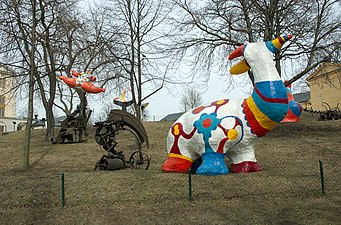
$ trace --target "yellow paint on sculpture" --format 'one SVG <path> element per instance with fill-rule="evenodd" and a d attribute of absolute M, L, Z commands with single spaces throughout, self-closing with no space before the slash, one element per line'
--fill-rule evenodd
<path fill-rule="evenodd" d="M 238 64 L 233 65 L 230 69 L 230 73 L 233 74 L 241 74 L 248 71 L 249 69 L 250 71 L 250 68 L 247 63 L 245 59 L 242 60 L 237 63 Z"/>
<path fill-rule="evenodd" d="M 179 158 L 184 159 L 191 162 L 194 162 L 194 160 L 190 158 L 183 155 L 176 154 L 172 153 L 171 153 L 167 155 L 169 156 L 167 157 Z"/>
<path fill-rule="evenodd" d="M 232 129 L 229 130 L 227 134 L 227 135 L 229 139 L 229 140 L 233 140 L 237 139 L 238 135 L 238 134 L 237 130 L 232 128 Z"/>
<path fill-rule="evenodd" d="M 285 39 L 283 37 L 278 37 L 278 38 L 276 38 L 273 40 L 272 41 L 273 45 L 278 49 L 282 49 L 281 48 L 283 44 L 280 42 L 279 38 L 280 38 L 280 39 L 284 40 L 281 42 L 285 43 Z"/>
<path fill-rule="evenodd" d="M 174 131 L 173 132 L 175 136 L 176 136 L 180 134 L 179 127 L 177 124 L 174 126 Z"/>
<path fill-rule="evenodd" d="M 216 104 L 220 105 L 224 103 L 226 101 L 224 100 L 219 100 L 221 101 L 217 101 Z"/>
<path fill-rule="evenodd" d="M 264 113 L 260 111 L 256 104 L 254 102 L 252 98 L 252 96 L 251 96 L 247 99 L 247 103 L 250 109 L 254 115 L 256 119 L 262 127 L 266 129 L 271 130 L 277 125 L 277 123 L 268 118 Z"/>

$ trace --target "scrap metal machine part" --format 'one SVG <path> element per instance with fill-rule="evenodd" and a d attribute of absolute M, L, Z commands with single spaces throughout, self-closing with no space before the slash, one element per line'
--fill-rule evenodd
<path fill-rule="evenodd" d="M 337 120 L 341 119 L 341 111 L 339 107 L 339 102 L 335 108 L 331 108 L 329 104 L 325 102 L 322 102 L 322 107 L 326 110 L 320 111 L 309 109 L 305 109 L 306 112 L 313 114 L 317 114 L 319 115 L 318 120 L 321 121 L 333 120 Z"/>
<path fill-rule="evenodd" d="M 79 143 L 83 142 L 83 133 L 86 137 L 87 136 L 86 127 L 92 112 L 93 111 L 87 108 L 86 107 L 83 111 L 79 105 L 76 110 L 72 113 L 68 115 L 67 116 L 61 123 L 61 126 L 60 131 L 56 139 L 51 140 L 53 144 L 60 143 L 60 144 L 69 143 Z M 68 132 L 71 128 L 74 133 L 74 135 L 72 132 Z"/>
<path fill-rule="evenodd" d="M 149 148 L 149 142 L 146 130 L 140 120 L 131 114 L 125 111 L 115 109 L 110 112 L 106 121 L 100 122 L 95 123 L 95 127 L 97 127 L 95 137 L 96 142 L 106 150 L 108 154 L 104 154 L 96 164 L 94 171 L 98 168 L 101 170 L 115 170 L 122 169 L 127 167 L 137 169 L 143 169 L 148 170 L 150 163 L 150 157 L 146 153 L 142 152 L 142 144 L 146 143 L 147 148 Z M 131 155 L 128 160 L 125 158 L 124 151 L 116 149 L 118 142 L 117 135 L 123 131 L 128 131 L 134 138 L 136 142 L 136 150 Z"/>
<path fill-rule="evenodd" d="M 82 92 L 81 98 L 82 98 L 81 102 L 77 107 L 71 114 L 67 115 L 65 119 L 61 122 L 61 128 L 56 139 L 52 138 L 51 139 L 52 143 L 54 144 L 58 143 L 62 144 L 67 143 L 80 143 L 84 141 L 83 138 L 83 134 L 85 137 L 88 135 L 86 129 L 87 129 L 87 125 L 92 112 L 87 106 L 86 94 Z M 73 131 L 73 133 L 68 131 L 71 130 Z"/>

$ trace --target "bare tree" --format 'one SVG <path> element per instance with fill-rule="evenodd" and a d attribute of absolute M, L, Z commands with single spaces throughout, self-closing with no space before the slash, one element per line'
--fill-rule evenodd
<path fill-rule="evenodd" d="M 36 1 L 12 1 L 2 1 L 0 6 L 2 13 L 1 19 L 2 24 L 1 31 L 2 40 L 5 45 L 4 53 L 8 55 L 16 55 L 11 52 L 14 50 L 19 53 L 20 57 L 21 67 L 28 75 L 26 80 L 28 84 L 28 112 L 27 125 L 25 131 L 25 135 L 23 147 L 23 168 L 28 170 L 29 166 L 30 140 L 31 140 L 31 128 L 33 117 L 33 113 L 34 79 L 37 73 L 36 51 L 37 41 L 36 33 L 37 27 L 37 19 L 38 15 L 37 10 L 37 5 Z M 26 8 L 25 12 L 20 11 L 24 8 Z M 4 41 L 6 37 L 9 39 Z"/>
<path fill-rule="evenodd" d="M 132 97 L 137 118 L 142 118 L 141 106 L 143 101 L 160 90 L 161 90 L 165 82 L 169 81 L 168 72 L 171 64 L 166 59 L 166 55 L 161 52 L 158 45 L 163 42 L 167 36 L 166 29 L 161 29 L 169 13 L 172 9 L 168 1 L 154 0 L 116 0 L 108 2 L 107 7 L 109 22 L 115 21 L 114 25 L 110 24 L 109 29 L 106 36 L 114 36 L 114 31 L 120 38 L 114 42 L 108 42 L 107 46 L 110 52 L 111 56 L 122 69 L 120 71 L 120 79 L 125 87 L 129 87 L 132 93 Z"/>
<path fill-rule="evenodd" d="M 2 1 L 2 8 L 4 8 L 4 12 L 1 17 L 2 24 L 1 29 L 1 34 L 3 42 L 5 46 L 3 53 L 6 57 L 6 64 L 18 70 L 18 74 L 23 74 L 23 81 L 33 82 L 24 74 L 32 74 L 32 70 L 34 71 L 34 86 L 39 92 L 40 97 L 46 112 L 47 129 L 46 138 L 53 136 L 54 126 L 53 106 L 55 100 L 57 77 L 57 73 L 60 69 L 61 63 L 57 63 L 61 57 L 59 49 L 60 46 L 61 28 L 64 24 L 60 22 L 60 18 L 64 17 L 66 12 L 71 13 L 70 9 L 75 2 L 71 1 L 56 0 L 47 2 L 40 0 L 33 1 L 29 0 L 18 1 L 12 0 Z M 29 103 L 33 102 L 30 95 Z M 33 118 L 30 114 L 27 118 Z M 28 16 L 32 14 L 34 18 Z M 32 67 L 34 61 L 34 69 Z M 34 58 L 29 58 L 34 55 Z"/>
<path fill-rule="evenodd" d="M 68 10 L 76 3 L 73 1 L 48 1 L 38 0 L 39 20 L 37 32 L 37 40 L 39 47 L 38 51 L 40 64 L 39 71 L 35 77 L 42 102 L 46 112 L 47 130 L 46 137 L 48 140 L 54 136 L 54 127 L 55 125 L 53 112 L 53 108 L 55 100 L 57 79 L 58 73 L 61 69 L 61 65 L 58 61 L 62 56 L 59 51 L 60 45 L 61 30 L 63 29 L 64 24 L 60 23 L 60 21 L 67 10 L 71 15 L 73 10 Z"/>
<path fill-rule="evenodd" d="M 190 88 L 186 88 L 182 96 L 180 103 L 180 111 L 181 109 L 184 113 L 185 112 L 196 107 L 201 105 L 202 103 L 202 97 L 201 95 L 195 88 L 191 87 Z"/>
<path fill-rule="evenodd" d="M 72 15 L 68 20 L 65 16 L 61 18 L 61 23 L 64 24 L 61 31 L 62 35 L 60 38 L 61 42 L 59 49 L 63 57 L 60 58 L 61 70 L 66 76 L 71 77 L 72 69 L 76 69 L 80 72 L 89 72 L 93 74 L 101 74 L 101 76 L 97 76 L 99 83 L 105 84 L 105 77 L 101 73 L 108 71 L 115 71 L 115 68 L 109 66 L 114 61 L 107 57 L 106 45 L 109 41 L 112 41 L 112 36 L 107 40 L 102 39 L 103 35 L 103 26 L 101 25 L 102 21 L 99 19 L 100 13 L 93 10 L 87 17 L 81 18 L 76 15 Z M 58 84 L 59 90 L 59 103 L 54 103 L 55 106 L 63 111 L 67 114 L 70 114 L 74 108 L 74 101 L 79 102 L 80 118 L 87 115 L 83 115 L 86 111 L 86 107 L 90 110 L 87 105 L 90 94 L 86 94 L 82 89 L 75 89 L 65 88 L 66 84 Z M 80 126 L 82 129 L 78 132 L 79 136 L 78 139 L 82 140 L 86 130 L 87 125 L 84 120 L 80 120 Z"/>
<path fill-rule="evenodd" d="M 192 55 L 193 76 L 197 75 L 197 70 L 211 71 L 214 65 L 220 67 L 227 64 L 226 54 L 232 51 L 235 47 L 241 45 L 245 41 L 257 41 L 269 40 L 278 36 L 289 33 L 294 34 L 294 39 L 281 52 L 276 55 L 276 66 L 280 72 L 280 65 L 279 60 L 283 58 L 295 59 L 299 58 L 303 61 L 298 63 L 302 66 L 296 75 L 291 75 L 293 78 L 287 83 L 289 84 L 298 79 L 309 72 L 327 57 L 332 55 L 340 50 L 340 15 L 337 9 L 341 6 L 338 0 L 293 0 L 287 1 L 271 0 L 267 1 L 255 0 L 210 0 L 200 3 L 184 0 L 174 0 L 178 7 L 178 12 L 177 16 L 173 18 L 172 23 L 176 24 L 176 30 L 181 36 L 175 39 L 174 44 L 170 47 L 178 52 L 179 55 L 184 56 Z M 220 74 L 226 74 L 226 70 L 222 70 Z M 229 85 L 234 84 L 230 81 Z"/>
<path fill-rule="evenodd" d="M 58 76 L 65 72 L 67 76 L 71 76 L 71 69 L 76 68 L 92 72 L 102 69 L 108 60 L 102 56 L 105 46 L 102 41 L 98 39 L 98 33 L 102 29 L 93 26 L 91 18 L 86 18 L 80 17 L 80 13 L 75 8 L 77 1 L 54 0 L 50 1 L 37 0 L 35 1 L 24 0 L 20 1 L 11 0 L 1 1 L 1 8 L 4 9 L 1 18 L 2 23 L 1 30 L 1 38 L 4 48 L 1 49 L 2 56 L 6 56 L 5 60 L 5 64 L 17 69 L 22 77 L 24 82 L 28 81 L 28 75 L 30 70 L 28 66 L 30 61 L 28 57 L 31 44 L 25 47 L 25 43 L 31 43 L 32 38 L 29 34 L 33 28 L 28 16 L 33 12 L 29 6 L 35 4 L 36 16 L 34 21 L 36 25 L 35 32 L 35 72 L 34 74 L 36 93 L 40 98 L 46 113 L 47 128 L 46 137 L 48 139 L 54 136 L 54 122 L 53 107 L 57 107 L 68 114 L 74 109 L 73 100 L 79 98 L 81 102 L 85 102 L 84 93 L 79 90 L 69 90 L 66 86 L 59 83 Z M 56 93 L 58 93 L 59 98 L 56 102 Z"/>
<path fill-rule="evenodd" d="M 28 40 L 32 40 L 30 41 L 31 47 L 28 46 L 29 42 L 26 38 L 25 47 L 26 52 L 29 56 L 30 61 L 29 66 L 30 70 L 29 77 L 29 99 L 28 97 L 29 102 L 28 113 L 27 124 L 25 129 L 24 148 L 23 168 L 26 170 L 29 169 L 29 160 L 31 133 L 31 128 L 33 117 L 33 104 L 34 82 L 34 76 L 36 73 L 35 53 L 36 43 L 36 33 L 35 35 L 36 29 L 36 4 L 34 0 L 33 0 L 31 5 L 32 13 L 32 22 L 31 39 Z M 21 27 L 20 31 L 23 35 L 27 34 Z"/>

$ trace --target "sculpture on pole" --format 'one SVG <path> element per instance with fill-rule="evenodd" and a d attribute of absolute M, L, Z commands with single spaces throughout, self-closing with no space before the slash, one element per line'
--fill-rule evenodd
<path fill-rule="evenodd" d="M 105 88 L 98 87 L 91 83 L 95 81 L 96 81 L 96 77 L 91 75 L 90 76 L 90 72 L 85 73 L 83 72 L 77 72 L 73 70 L 71 71 L 73 77 L 69 77 L 61 75 L 60 77 L 60 81 L 61 80 L 65 83 L 71 88 L 80 88 L 87 93 L 97 94 L 98 93 L 105 92 Z"/>
<path fill-rule="evenodd" d="M 76 72 L 75 70 L 71 70 L 72 77 L 65 76 L 61 75 L 60 79 L 70 87 L 76 89 L 80 90 L 79 96 L 81 100 L 80 103 L 74 111 L 66 116 L 66 117 L 61 123 L 61 128 L 56 139 L 51 139 L 52 143 L 76 143 L 83 142 L 83 134 L 87 136 L 86 128 L 90 117 L 92 112 L 87 106 L 86 93 L 95 94 L 105 92 L 105 88 L 95 86 L 92 82 L 96 81 L 96 77 L 90 74 L 90 72 L 85 73 L 83 72 Z M 69 129 L 73 129 L 73 133 L 68 131 Z"/>

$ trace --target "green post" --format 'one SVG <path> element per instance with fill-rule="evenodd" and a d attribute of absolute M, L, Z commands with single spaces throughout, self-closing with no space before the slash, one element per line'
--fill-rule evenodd
<path fill-rule="evenodd" d="M 191 169 L 188 170 L 188 176 L 189 174 L 188 178 L 190 179 L 188 179 L 189 183 L 189 200 L 192 201 L 192 184 L 191 173 Z"/>
<path fill-rule="evenodd" d="M 62 208 L 65 208 L 65 182 L 64 173 L 62 173 L 61 176 L 61 194 Z"/>
<path fill-rule="evenodd" d="M 325 185 L 324 176 L 323 161 L 321 160 L 319 160 L 320 170 L 321 181 L 322 195 L 326 194 L 325 193 Z"/>

